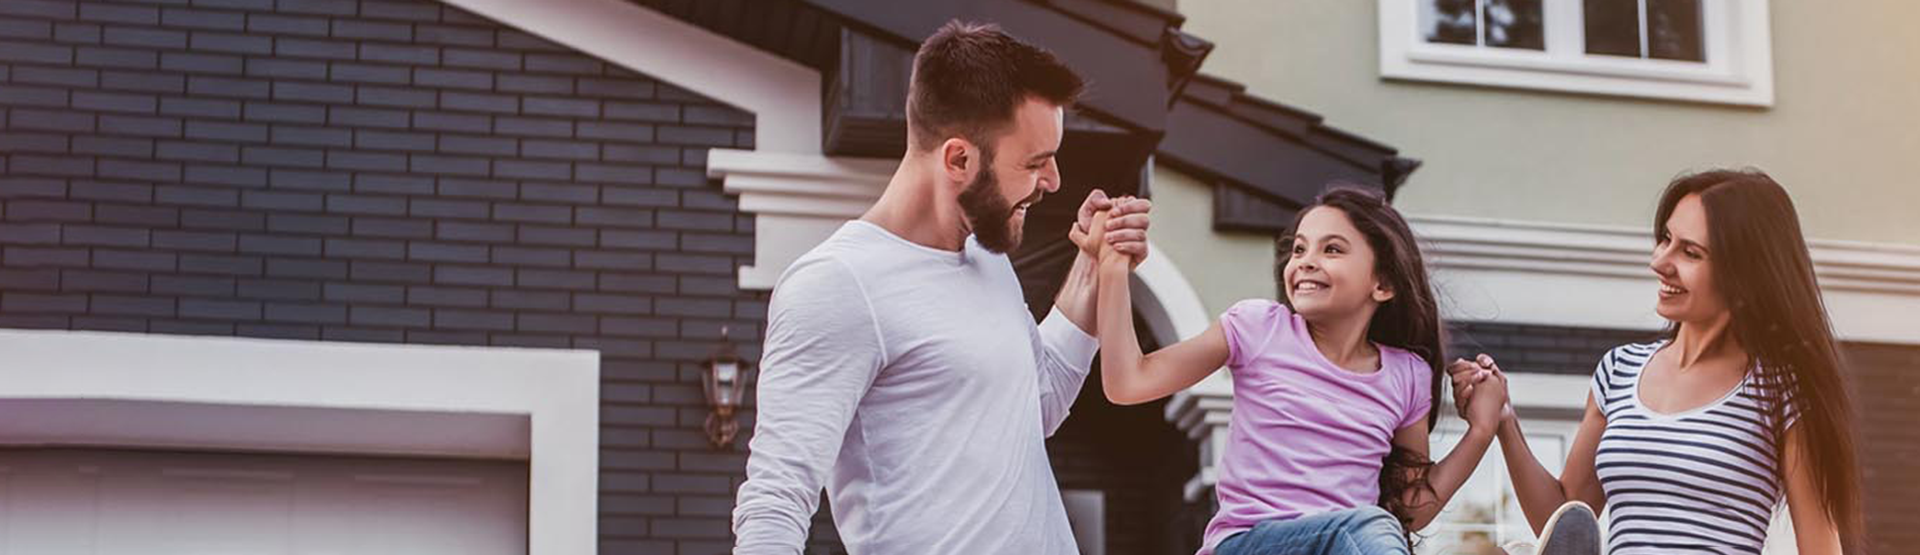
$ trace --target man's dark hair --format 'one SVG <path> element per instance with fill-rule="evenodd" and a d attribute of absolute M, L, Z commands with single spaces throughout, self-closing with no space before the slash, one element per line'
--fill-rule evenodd
<path fill-rule="evenodd" d="M 960 137 L 988 149 L 988 141 L 1012 121 L 1015 109 L 1031 95 L 1064 108 L 1077 100 L 1085 82 L 1052 53 L 1008 35 L 997 26 L 951 20 L 923 42 L 915 57 L 908 95 L 907 114 L 909 140 L 918 150 L 931 151 L 947 138 Z"/>

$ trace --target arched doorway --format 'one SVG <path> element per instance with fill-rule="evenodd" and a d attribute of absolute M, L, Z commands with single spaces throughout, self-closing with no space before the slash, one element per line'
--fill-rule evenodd
<path fill-rule="evenodd" d="M 1200 533 L 1212 511 L 1211 498 L 1189 495 L 1187 486 L 1197 478 L 1202 459 L 1198 441 L 1169 418 L 1168 406 L 1178 401 L 1178 397 L 1130 406 L 1117 406 L 1106 399 L 1096 361 L 1095 370 L 1088 376 L 1070 417 L 1048 442 L 1049 454 L 1084 553 L 1112 555 L 1189 552 L 1199 547 Z M 1145 352 L 1203 332 L 1211 322 L 1197 295 L 1168 257 L 1151 255 L 1132 277 L 1135 328 Z"/>

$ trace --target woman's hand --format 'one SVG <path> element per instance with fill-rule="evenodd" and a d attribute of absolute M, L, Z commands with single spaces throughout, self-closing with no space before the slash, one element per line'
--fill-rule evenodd
<path fill-rule="evenodd" d="M 1496 367 L 1483 376 L 1478 383 L 1471 386 L 1471 390 L 1468 394 L 1468 406 L 1462 410 L 1471 427 L 1490 431 L 1496 429 L 1504 419 L 1512 415 L 1506 376 L 1498 371 Z"/>
<path fill-rule="evenodd" d="M 1498 397 L 1487 395 L 1498 408 L 1498 419 L 1505 420 L 1514 416 L 1506 385 L 1506 377 L 1492 357 L 1481 353 L 1474 360 L 1456 359 L 1447 369 L 1451 380 L 1455 407 L 1459 416 L 1473 423 L 1473 406 L 1481 400 L 1476 396 L 1481 384 L 1490 379 L 1497 380 Z"/>

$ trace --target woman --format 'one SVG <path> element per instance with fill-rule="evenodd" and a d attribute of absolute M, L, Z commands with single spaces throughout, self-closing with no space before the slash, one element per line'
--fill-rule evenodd
<path fill-rule="evenodd" d="M 1557 507 L 1572 501 L 1609 509 L 1608 551 L 1616 555 L 1648 553 L 1761 553 L 1772 514 L 1784 494 L 1801 555 L 1841 553 L 1843 541 L 1857 538 L 1860 524 L 1851 404 L 1840 373 L 1838 354 L 1794 209 L 1784 189 L 1763 172 L 1709 171 L 1679 178 L 1665 190 L 1655 220 L 1656 245 L 1650 267 L 1661 281 L 1656 311 L 1672 323 L 1661 341 L 1614 348 L 1598 364 L 1583 418 L 1560 477 L 1552 476 L 1534 457 L 1510 408 L 1497 435 L 1523 510 L 1537 533 Z M 1506 380 L 1491 358 L 1483 354 L 1475 361 L 1458 360 L 1448 368 L 1458 384 L 1455 403 L 1464 412 L 1474 384 L 1486 379 Z"/>

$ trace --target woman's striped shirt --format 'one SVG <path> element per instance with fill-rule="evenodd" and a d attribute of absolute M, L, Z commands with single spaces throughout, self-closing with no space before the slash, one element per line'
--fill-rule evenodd
<path fill-rule="evenodd" d="M 1648 360 L 1667 341 L 1619 346 L 1605 355 L 1596 370 L 1592 386 L 1595 401 L 1605 415 L 1606 425 L 1596 454 L 1595 470 L 1607 497 L 1609 552 L 1615 555 L 1689 553 L 1761 553 L 1770 519 L 1784 491 L 1775 476 L 1779 450 L 1768 430 L 1769 413 L 1755 378 L 1757 367 L 1722 398 L 1704 406 L 1677 414 L 1656 413 L 1642 404 L 1638 386 Z"/>

